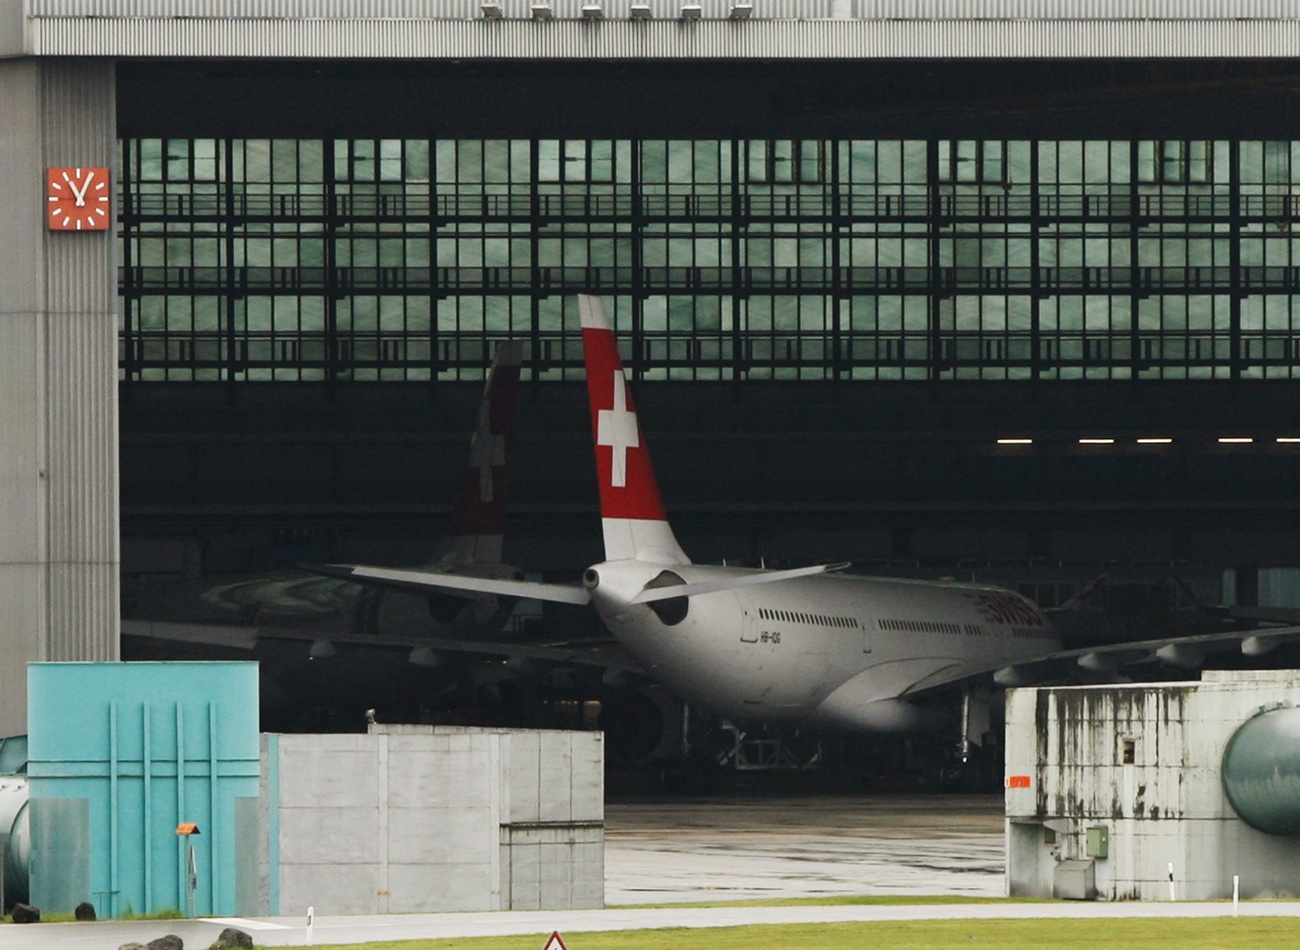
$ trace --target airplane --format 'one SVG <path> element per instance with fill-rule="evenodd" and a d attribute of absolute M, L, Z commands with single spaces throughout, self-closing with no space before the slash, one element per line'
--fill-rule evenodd
<path fill-rule="evenodd" d="M 692 564 L 668 523 L 611 324 L 599 296 L 578 296 L 606 559 L 585 569 L 580 585 L 443 575 L 362 565 L 323 565 L 313 569 L 363 583 L 463 595 L 485 593 L 591 606 L 644 673 L 696 708 L 743 723 L 792 723 L 859 733 L 894 734 L 933 730 L 949 717 L 918 701 L 942 687 L 962 686 L 964 747 L 977 733 L 976 682 L 1021 685 L 1070 672 L 1094 679 L 1112 677 L 1126 664 L 1155 661 L 1185 669 L 1201 664 L 1208 653 L 1231 644 L 1253 658 L 1300 637 L 1300 626 L 1238 630 L 1064 649 L 1045 612 L 1019 593 L 993 585 L 860 576 L 843 573 L 846 563 L 778 570 Z"/>
<path fill-rule="evenodd" d="M 132 656 L 162 649 L 158 641 L 169 641 L 171 653 L 201 645 L 253 650 L 264 640 L 308 641 L 311 659 L 331 657 L 342 645 L 376 643 L 407 648 L 412 665 L 436 666 L 439 656 L 424 645 L 430 640 L 479 641 L 499 636 L 511 613 L 516 599 L 487 594 L 449 596 L 431 588 L 413 595 L 301 572 L 284 573 L 205 586 L 200 594 L 191 583 L 155 584 L 145 591 L 147 619 L 131 615 L 122 621 L 123 635 L 153 642 L 131 650 Z M 515 431 L 523 345 L 519 340 L 499 344 L 490 367 L 448 529 L 420 570 L 481 578 L 520 578 L 522 571 L 501 562 L 508 487 L 507 475 Z"/>
<path fill-rule="evenodd" d="M 388 584 L 411 590 L 474 591 L 594 606 L 607 628 L 648 674 L 684 700 L 722 717 L 769 723 L 796 722 L 868 732 L 908 732 L 933 724 L 933 714 L 910 700 L 926 690 L 1059 652 L 1060 646 L 1040 609 L 1017 593 L 994 586 L 853 576 L 841 573 L 846 564 L 771 570 L 693 564 L 679 545 L 667 519 L 610 323 L 598 296 L 582 295 L 579 299 L 606 560 L 586 568 L 580 586 L 445 576 L 368 566 L 330 565 L 322 569 L 360 582 Z"/>

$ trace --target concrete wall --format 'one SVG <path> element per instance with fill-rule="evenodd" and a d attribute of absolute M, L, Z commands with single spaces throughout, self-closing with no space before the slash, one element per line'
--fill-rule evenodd
<path fill-rule="evenodd" d="M 118 659 L 118 506 L 116 256 L 115 232 L 49 232 L 45 231 L 44 169 L 54 166 L 116 166 L 115 66 L 106 60 L 45 61 L 0 59 L 0 496 L 4 501 L 0 540 L 0 736 L 26 733 L 26 662 Z"/>
<path fill-rule="evenodd" d="M 1300 672 L 1296 671 L 1205 672 L 1202 682 L 1117 686 L 1019 689 L 1008 694 L 1006 738 L 1007 888 L 1010 895 L 1050 897 L 1060 861 L 1087 858 L 1087 829 L 1104 827 L 1109 837 L 1107 857 L 1093 857 L 1097 895 L 1103 899 L 1169 900 L 1169 865 L 1173 865 L 1176 899 L 1230 899 L 1235 875 L 1239 875 L 1243 898 L 1300 894 L 1300 840 L 1266 834 L 1249 827 L 1234 811 L 1222 789 L 1221 766 L 1228 741 L 1263 705 L 1300 702 Z"/>
<path fill-rule="evenodd" d="M 603 735 L 591 733 L 400 726 L 379 726 L 369 735 L 268 735 L 263 737 L 263 800 L 269 837 L 263 857 L 263 906 L 266 913 L 298 914 L 313 905 L 318 913 L 339 914 L 595 907 L 603 905 Z"/>

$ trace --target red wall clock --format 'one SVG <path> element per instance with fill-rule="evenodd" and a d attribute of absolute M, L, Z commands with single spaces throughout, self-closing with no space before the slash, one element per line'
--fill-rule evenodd
<path fill-rule="evenodd" d="M 95 231 L 108 230 L 112 223 L 108 168 L 78 167 L 48 168 L 46 189 L 47 205 L 47 226 L 48 230 Z"/>

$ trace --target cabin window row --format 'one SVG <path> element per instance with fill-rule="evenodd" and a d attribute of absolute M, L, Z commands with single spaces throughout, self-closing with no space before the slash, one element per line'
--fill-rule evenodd
<path fill-rule="evenodd" d="M 801 612 L 760 608 L 759 613 L 760 618 L 766 620 L 772 620 L 849 629 L 859 629 L 860 625 L 856 619 L 851 617 L 813 614 Z"/>
<path fill-rule="evenodd" d="M 881 629 L 888 630 L 936 634 L 945 634 L 960 635 L 964 632 L 962 626 L 954 623 L 895 619 L 883 619 L 879 621 Z"/>

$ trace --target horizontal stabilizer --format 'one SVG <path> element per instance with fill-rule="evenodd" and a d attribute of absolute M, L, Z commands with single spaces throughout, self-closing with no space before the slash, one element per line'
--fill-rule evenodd
<path fill-rule="evenodd" d="M 321 574 L 343 578 L 364 585 L 396 588 L 409 591 L 428 592 L 434 591 L 469 596 L 481 594 L 583 605 L 589 602 L 589 593 L 582 587 L 529 581 L 498 579 L 429 571 L 346 565 L 303 565 L 305 569 Z"/>
<path fill-rule="evenodd" d="M 726 576 L 712 580 L 680 585 L 648 588 L 631 600 L 631 604 L 641 604 L 681 597 L 686 597 L 741 587 L 786 580 L 818 574 L 840 571 L 850 566 L 850 561 L 795 569 L 776 571 L 764 571 Z"/>

